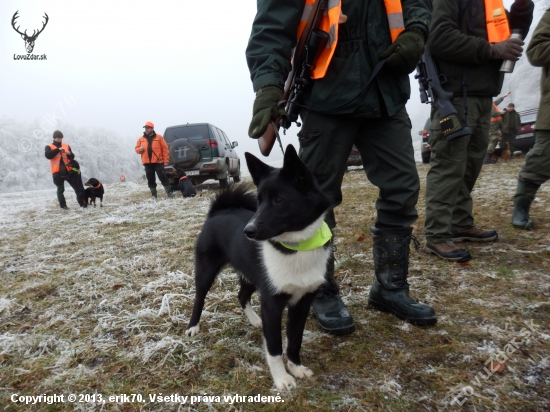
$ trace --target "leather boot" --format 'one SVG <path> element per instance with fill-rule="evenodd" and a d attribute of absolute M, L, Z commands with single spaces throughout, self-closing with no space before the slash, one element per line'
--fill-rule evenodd
<path fill-rule="evenodd" d="M 174 196 L 174 194 L 172 193 L 170 185 L 166 185 L 165 184 L 164 189 L 168 198 L 173 198 Z"/>
<path fill-rule="evenodd" d="M 341 335 L 351 333 L 355 330 L 353 319 L 339 296 L 339 289 L 334 277 L 334 253 L 332 252 L 327 264 L 327 268 L 325 276 L 325 283 L 319 289 L 312 303 L 313 312 L 320 326 L 325 332 L 336 335 Z M 331 239 L 331 249 L 333 248 Z"/>
<path fill-rule="evenodd" d="M 412 235 L 412 228 L 402 229 L 381 229 L 371 226 L 371 231 L 373 235 L 373 249 L 375 272 L 375 279 L 369 295 L 369 305 L 379 310 L 390 312 L 399 318 L 418 325 L 436 324 L 437 320 L 435 312 L 430 306 L 419 303 L 409 296 L 409 286 L 407 282 L 410 246 L 410 242 Z"/>
<path fill-rule="evenodd" d="M 151 193 L 152 197 L 152 198 L 156 199 L 157 197 L 157 192 L 156 188 L 150 188 Z"/>
<path fill-rule="evenodd" d="M 512 217 L 512 223 L 515 228 L 527 230 L 533 228 L 533 223 L 529 216 L 529 212 L 531 204 L 540 185 L 530 182 L 518 179 L 517 189 L 514 198 L 514 209 Z"/>

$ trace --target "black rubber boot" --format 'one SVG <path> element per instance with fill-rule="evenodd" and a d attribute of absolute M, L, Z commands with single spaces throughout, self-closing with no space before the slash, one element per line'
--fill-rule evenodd
<path fill-rule="evenodd" d="M 399 318 L 418 325 L 428 325 L 437 323 L 435 311 L 429 306 L 418 302 L 409 296 L 409 286 L 407 282 L 410 246 L 410 242 L 412 235 L 412 229 L 380 229 L 372 226 L 371 231 L 373 235 L 373 250 L 375 270 L 375 279 L 369 295 L 369 304 L 376 309 L 392 313 Z"/>
<path fill-rule="evenodd" d="M 491 159 L 492 154 L 487 153 L 485 158 L 484 160 L 484 164 L 495 164 L 496 162 L 496 161 Z"/>
<path fill-rule="evenodd" d="M 157 192 L 156 188 L 150 188 L 151 193 L 152 197 L 152 198 L 156 199 L 157 197 Z"/>
<path fill-rule="evenodd" d="M 533 228 L 533 223 L 529 216 L 529 212 L 531 204 L 535 197 L 536 193 L 540 186 L 541 185 L 519 179 L 518 180 L 517 188 L 514 198 L 514 209 L 512 217 L 512 223 L 515 228 L 526 230 Z"/>
<path fill-rule="evenodd" d="M 353 319 L 339 296 L 339 289 L 334 277 L 334 254 L 332 253 L 327 263 L 327 270 L 325 276 L 325 283 L 321 286 L 312 303 L 313 312 L 321 328 L 326 332 L 336 335 L 341 335 L 351 333 L 355 330 Z"/>

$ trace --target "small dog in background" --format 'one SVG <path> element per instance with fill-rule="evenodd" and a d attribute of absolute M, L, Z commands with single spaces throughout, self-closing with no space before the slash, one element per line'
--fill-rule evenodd
<path fill-rule="evenodd" d="M 67 165 L 71 169 L 67 175 L 63 177 L 71 186 L 74 190 L 76 195 L 77 201 L 80 207 L 87 207 L 87 199 L 85 196 L 85 189 L 82 182 L 80 167 L 79 163 L 73 159 Z"/>
<path fill-rule="evenodd" d="M 102 184 L 98 180 L 94 178 L 90 178 L 85 184 L 86 187 L 85 191 L 85 195 L 87 203 L 92 204 L 96 207 L 96 198 L 100 198 L 100 207 L 102 207 L 102 203 L 104 192 L 104 188 Z"/>
<path fill-rule="evenodd" d="M 511 160 L 511 152 L 509 148 L 509 142 L 506 142 L 505 147 L 506 148 L 502 151 L 501 156 L 503 160 L 503 161 L 507 161 Z"/>
<path fill-rule="evenodd" d="M 184 170 L 179 168 L 175 171 L 177 171 L 179 179 L 179 184 L 178 182 L 177 190 L 181 191 L 183 197 L 195 197 L 196 195 L 196 191 L 193 184 L 187 176 Z"/>

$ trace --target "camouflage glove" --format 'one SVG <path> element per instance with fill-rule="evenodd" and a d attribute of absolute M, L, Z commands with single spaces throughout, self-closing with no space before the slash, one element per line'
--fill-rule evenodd
<path fill-rule="evenodd" d="M 270 122 L 275 120 L 285 114 L 284 107 L 278 107 L 278 102 L 283 100 L 283 89 L 279 86 L 270 84 L 264 86 L 256 93 L 256 97 L 253 106 L 253 117 L 249 126 L 248 135 L 252 138 L 260 138 L 265 132 Z"/>
<path fill-rule="evenodd" d="M 490 59 L 495 59 L 510 60 L 517 61 L 521 55 L 522 51 L 523 51 L 522 47 L 524 43 L 521 39 L 517 38 L 511 38 L 502 42 L 494 43 L 490 43 L 491 48 L 490 53 Z"/>
<path fill-rule="evenodd" d="M 388 49 L 381 53 L 379 57 L 382 59 L 387 58 L 385 65 L 386 68 L 398 75 L 407 75 L 413 71 L 418 63 L 424 51 L 425 39 L 425 34 L 420 28 L 413 28 L 405 30 L 401 33 Z"/>

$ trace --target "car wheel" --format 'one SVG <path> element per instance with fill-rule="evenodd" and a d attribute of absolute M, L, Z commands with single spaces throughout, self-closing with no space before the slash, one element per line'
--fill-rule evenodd
<path fill-rule="evenodd" d="M 426 164 L 430 162 L 431 153 L 429 152 L 427 153 L 423 153 L 422 156 L 422 161 L 425 165 Z"/>
<path fill-rule="evenodd" d="M 232 176 L 234 182 L 237 183 L 241 181 L 241 179 L 240 164 L 239 162 L 237 173 L 236 175 Z"/>
<path fill-rule="evenodd" d="M 169 155 L 170 163 L 180 168 L 186 169 L 190 168 L 196 164 L 200 158 L 200 151 L 197 145 L 192 141 L 188 139 L 183 138 L 175 141 L 171 144 L 170 151 Z"/>

